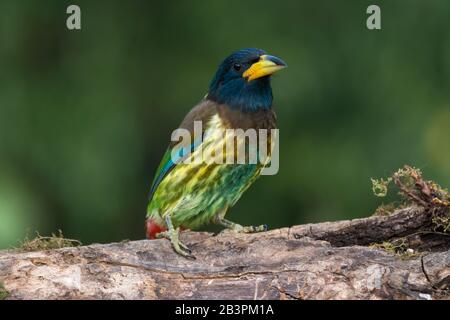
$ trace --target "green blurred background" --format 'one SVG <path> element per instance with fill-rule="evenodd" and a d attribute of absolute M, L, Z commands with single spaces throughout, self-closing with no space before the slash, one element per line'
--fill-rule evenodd
<path fill-rule="evenodd" d="M 144 238 L 144 217 L 151 180 L 173 130 L 185 115 L 205 94 L 211 78 L 221 60 L 233 50 L 245 47 L 259 47 L 284 59 L 290 67 L 274 78 L 273 87 L 280 130 L 280 170 L 277 176 L 264 176 L 247 192 L 229 213 L 229 218 L 243 224 L 267 223 L 273 228 L 295 224 L 369 216 L 382 201 L 372 195 L 370 177 L 386 176 L 406 163 L 422 168 L 427 178 L 434 179 L 447 188 L 450 183 L 450 2 L 442 0 L 350 1 L 152 1 L 69 1 L 1 0 L 0 8 L 0 249 L 13 246 L 28 233 L 48 234 L 61 228 L 67 237 L 79 239 L 84 243 Z M 66 27 L 66 9 L 69 4 L 79 4 L 82 12 L 82 31 L 69 31 Z M 374 3 L 381 5 L 382 31 L 369 31 L 366 27 L 366 7 Z"/>

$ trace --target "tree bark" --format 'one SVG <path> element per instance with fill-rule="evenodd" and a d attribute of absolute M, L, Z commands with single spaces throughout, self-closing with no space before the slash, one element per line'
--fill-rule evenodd
<path fill-rule="evenodd" d="M 256 234 L 236 234 L 227 230 L 215 236 L 205 232 L 184 232 L 181 239 L 192 249 L 197 260 L 189 260 L 175 254 L 168 240 L 147 240 L 66 248 L 36 252 L 0 251 L 0 281 L 9 293 L 7 299 L 444 299 L 448 298 L 450 279 L 450 236 L 429 232 L 431 219 L 427 211 L 418 207 L 409 207 L 388 216 L 378 216 L 362 219 L 295 226 Z M 395 241 L 400 238 L 407 242 L 408 252 L 421 253 L 408 258 L 370 245 L 387 241 Z"/>

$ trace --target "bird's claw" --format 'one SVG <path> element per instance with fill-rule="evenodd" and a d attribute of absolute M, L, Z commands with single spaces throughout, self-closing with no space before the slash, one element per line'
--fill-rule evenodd
<path fill-rule="evenodd" d="M 189 249 L 185 244 L 180 241 L 179 236 L 180 231 L 178 227 L 175 230 L 162 232 L 158 234 L 157 233 L 157 238 L 164 238 L 170 240 L 173 248 L 175 252 L 187 258 L 195 260 L 196 259 L 194 255 L 192 255 L 192 250 Z"/>
<path fill-rule="evenodd" d="M 196 258 L 193 254 L 192 256 L 192 251 L 185 245 L 181 242 L 180 241 L 177 243 L 172 242 L 172 245 L 175 251 L 176 252 L 184 257 L 189 259 L 196 260 Z"/>
<path fill-rule="evenodd" d="M 258 226 L 243 226 L 241 225 L 225 219 L 219 216 L 217 216 L 215 221 L 220 224 L 229 229 L 235 232 L 242 233 L 251 233 L 264 232 L 268 230 L 268 228 L 267 224 L 262 225 Z"/>
<path fill-rule="evenodd" d="M 188 248 L 185 244 L 180 241 L 178 243 L 181 249 L 185 251 L 190 255 L 192 254 L 192 250 Z"/>

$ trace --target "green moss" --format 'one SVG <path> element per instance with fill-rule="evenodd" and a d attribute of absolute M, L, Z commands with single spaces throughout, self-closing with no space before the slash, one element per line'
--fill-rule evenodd
<path fill-rule="evenodd" d="M 407 259 L 416 257 L 421 255 L 422 253 L 419 252 L 410 248 L 409 248 L 407 240 L 404 238 L 400 238 L 392 241 L 386 241 L 382 243 L 373 244 L 369 247 L 375 248 L 382 249 L 403 259 Z"/>
<path fill-rule="evenodd" d="M 450 210 L 447 210 L 447 212 L 434 214 L 432 218 L 433 227 L 434 231 L 438 231 L 445 233 L 450 233 Z"/>
<path fill-rule="evenodd" d="M 388 191 L 388 186 L 389 184 L 392 180 L 393 179 L 389 177 L 389 178 L 385 180 L 382 177 L 381 179 L 377 179 L 371 178 L 372 186 L 372 190 L 375 196 L 380 197 L 384 197 L 387 195 Z"/>
<path fill-rule="evenodd" d="M 378 179 L 371 178 L 372 186 L 372 190 L 375 196 L 380 197 L 384 197 L 387 195 L 390 183 L 393 181 L 398 188 L 402 197 L 411 198 L 411 194 L 408 194 L 408 191 L 414 190 L 416 186 L 415 184 L 418 180 L 422 180 L 422 175 L 421 170 L 410 166 L 406 165 L 404 167 L 398 170 L 389 177 L 385 179 L 382 178 Z"/>
<path fill-rule="evenodd" d="M 381 204 L 375 211 L 374 216 L 387 216 L 391 214 L 397 210 L 405 207 L 405 204 L 399 204 L 399 205 L 395 203 L 390 203 L 386 204 Z"/>
<path fill-rule="evenodd" d="M 379 197 L 386 197 L 390 183 L 393 182 L 398 190 L 403 206 L 415 205 L 420 206 L 432 213 L 432 231 L 446 233 L 450 233 L 450 195 L 448 191 L 435 182 L 423 179 L 422 173 L 419 169 L 406 165 L 394 173 L 386 179 L 375 179 L 371 178 L 372 184 L 372 189 L 375 195 Z M 375 215 L 388 215 L 395 211 L 398 207 L 393 204 L 383 205 L 376 210 Z"/>
<path fill-rule="evenodd" d="M 58 230 L 58 234 L 52 233 L 52 236 L 47 237 L 41 236 L 38 232 L 34 239 L 29 239 L 28 236 L 24 239 L 19 248 L 19 250 L 28 252 L 33 251 L 38 251 L 56 249 L 67 247 L 73 247 L 81 245 L 81 242 L 77 240 L 65 238 L 61 230 Z"/>
<path fill-rule="evenodd" d="M 424 208 L 424 212 L 431 213 L 431 227 L 427 227 L 419 232 L 440 234 L 445 236 L 450 234 L 450 196 L 447 190 L 440 187 L 437 183 L 423 179 L 422 174 L 420 170 L 410 166 L 405 166 L 386 179 L 372 179 L 372 190 L 376 196 L 383 197 L 387 195 L 389 183 L 393 182 L 401 198 L 399 206 L 398 202 L 383 204 L 378 207 L 374 215 L 389 215 L 399 209 L 410 206 L 418 206 Z M 404 259 L 420 256 L 422 253 L 409 247 L 409 241 L 405 238 L 400 238 L 371 245 L 372 247 L 382 249 Z"/>
<path fill-rule="evenodd" d="M 4 300 L 5 299 L 10 295 L 9 290 L 8 292 L 4 286 L 4 284 L 0 282 L 0 300 Z"/>

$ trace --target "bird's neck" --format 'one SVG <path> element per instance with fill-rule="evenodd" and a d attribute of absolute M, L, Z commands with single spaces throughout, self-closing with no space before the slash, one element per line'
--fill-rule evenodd
<path fill-rule="evenodd" d="M 234 81 L 230 81 L 226 85 L 220 86 L 209 92 L 207 98 L 218 103 L 227 105 L 234 110 L 239 110 L 243 112 L 255 112 L 261 110 L 267 110 L 271 109 L 273 98 L 269 77 L 263 78 L 254 81 L 248 82 L 244 79 L 238 79 Z"/>

